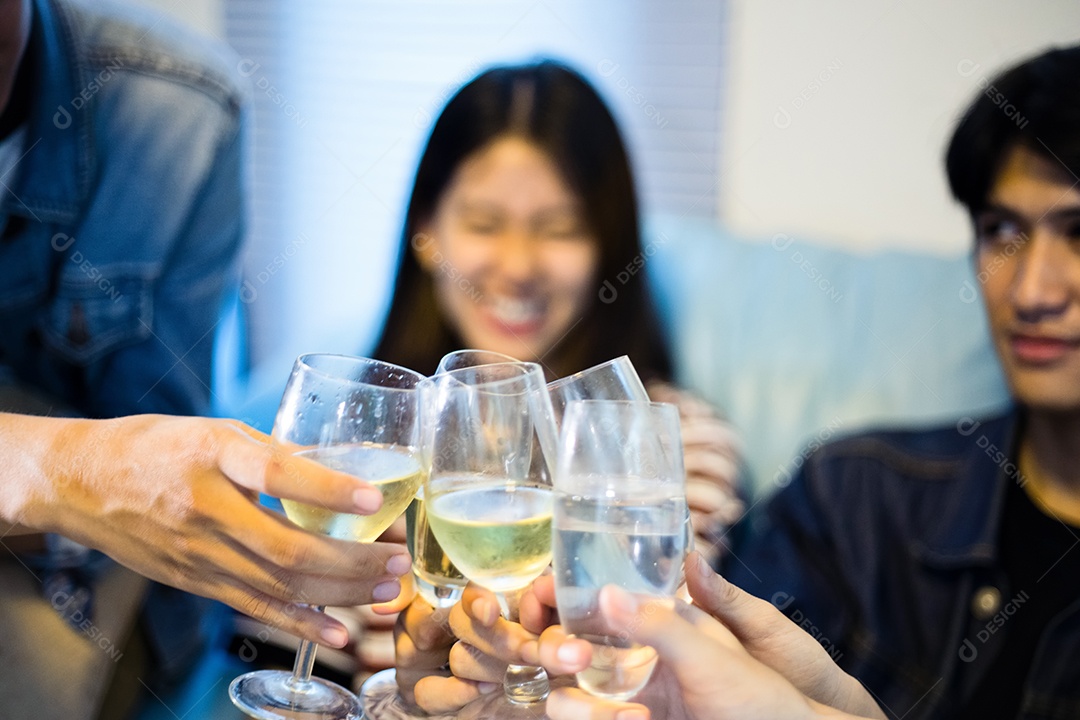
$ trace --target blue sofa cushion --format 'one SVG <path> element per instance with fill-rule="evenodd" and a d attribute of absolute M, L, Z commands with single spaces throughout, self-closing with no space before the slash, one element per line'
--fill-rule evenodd
<path fill-rule="evenodd" d="M 788 482 L 804 453 L 826 440 L 870 424 L 927 425 L 1001 409 L 1009 398 L 990 340 L 970 255 L 948 257 L 897 251 L 861 254 L 830 248 L 784 235 L 753 239 L 735 237 L 712 221 L 658 216 L 647 223 L 645 254 L 648 273 L 675 351 L 678 381 L 716 403 L 744 434 L 752 497 L 763 497 Z"/>

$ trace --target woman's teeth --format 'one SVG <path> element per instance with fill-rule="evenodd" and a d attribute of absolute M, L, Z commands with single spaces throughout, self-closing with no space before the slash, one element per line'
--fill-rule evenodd
<path fill-rule="evenodd" d="M 537 300 L 529 300 L 500 298 L 492 299 L 490 306 L 494 317 L 501 322 L 508 324 L 518 325 L 533 322 L 539 319 L 543 312 L 543 303 Z"/>

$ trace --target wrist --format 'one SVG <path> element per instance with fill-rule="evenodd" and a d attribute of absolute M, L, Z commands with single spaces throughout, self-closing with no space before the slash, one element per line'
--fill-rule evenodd
<path fill-rule="evenodd" d="M 0 472 L 6 477 L 5 490 L 14 490 L 7 499 L 12 500 L 0 512 L 5 520 L 40 531 L 64 533 L 73 515 L 65 510 L 73 494 L 77 495 L 83 469 L 91 460 L 91 449 L 86 441 L 92 420 L 11 415 L 4 418 L 2 455 L 6 465 Z"/>
<path fill-rule="evenodd" d="M 49 450 L 54 434 L 59 428 L 62 420 L 17 414 L 2 413 L 0 417 L 0 485 L 4 489 L 0 496 L 0 520 L 7 529 L 15 528 L 24 532 L 26 528 L 44 529 L 46 498 L 51 494 L 47 467 Z"/>

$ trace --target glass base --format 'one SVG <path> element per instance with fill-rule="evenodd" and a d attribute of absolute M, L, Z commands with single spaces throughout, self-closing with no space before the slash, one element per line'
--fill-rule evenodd
<path fill-rule="evenodd" d="M 514 704 L 525 705 L 530 705 L 543 702 L 547 697 L 550 691 L 549 679 L 544 669 L 540 667 L 509 664 L 506 670 L 504 678 L 504 691 L 506 698 Z"/>
<path fill-rule="evenodd" d="M 399 695 L 395 669 L 387 669 L 374 674 L 366 680 L 360 689 L 360 700 L 365 720 L 453 720 L 458 715 L 429 715 L 419 708 L 408 704 Z"/>
<path fill-rule="evenodd" d="M 460 709 L 456 716 L 460 720 L 547 720 L 545 701 L 530 703 L 520 703 L 511 701 L 504 692 L 497 690 L 489 694 L 482 696 Z"/>
<path fill-rule="evenodd" d="M 456 604 L 463 594 L 465 586 L 441 583 L 437 584 L 428 581 L 417 572 L 414 577 L 418 592 L 429 604 L 436 608 L 448 608 Z"/>
<path fill-rule="evenodd" d="M 334 683 L 314 677 L 308 681 L 295 683 L 291 672 L 261 670 L 242 675 L 234 679 L 230 685 L 229 692 L 233 704 L 248 715 L 259 720 L 359 720 L 363 717 L 359 701 L 350 691 Z"/>

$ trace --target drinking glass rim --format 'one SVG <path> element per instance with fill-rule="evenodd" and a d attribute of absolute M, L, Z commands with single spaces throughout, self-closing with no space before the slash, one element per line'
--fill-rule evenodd
<path fill-rule="evenodd" d="M 297 358 L 296 363 L 304 368 L 306 372 L 327 380 L 359 387 L 377 388 L 384 391 L 403 392 L 415 392 L 426 377 L 419 373 L 403 366 L 372 358 L 336 353 L 325 353 L 317 352 L 300 354 Z M 397 387 L 343 377 L 329 373 L 311 364 L 309 358 L 330 358 L 348 361 L 354 364 L 369 364 L 400 372 L 405 377 L 412 377 L 417 380 L 412 387 Z"/>
<path fill-rule="evenodd" d="M 448 377 L 457 382 L 450 389 L 468 388 L 483 392 L 490 392 L 497 391 L 498 386 L 521 381 L 535 375 L 539 380 L 538 387 L 522 389 L 522 393 L 530 393 L 546 388 L 542 367 L 537 363 L 526 361 L 489 363 L 450 370 L 437 373 L 424 379 L 433 385 L 437 385 L 439 378 Z M 474 371 L 478 368 L 489 368 L 496 366 L 519 367 L 523 368 L 521 375 L 472 383 L 465 383 L 454 376 L 469 371 Z"/>
<path fill-rule="evenodd" d="M 531 361 L 523 361 L 510 355 L 496 351 L 485 350 L 477 348 L 462 348 L 445 354 L 440 360 L 439 367 L 441 367 L 444 360 L 448 357 L 455 355 L 462 355 L 466 353 L 486 354 L 494 356 L 498 356 L 504 359 L 480 363 L 447 370 L 438 371 L 432 376 L 459 370 L 480 367 L 493 364 L 514 363 L 523 363 Z"/>
<path fill-rule="evenodd" d="M 585 375 L 608 366 L 625 361 L 634 372 L 635 377 L 643 384 L 627 354 L 622 355 L 563 377 L 553 380 L 547 384 L 549 390 L 559 388 L 576 380 Z"/>

